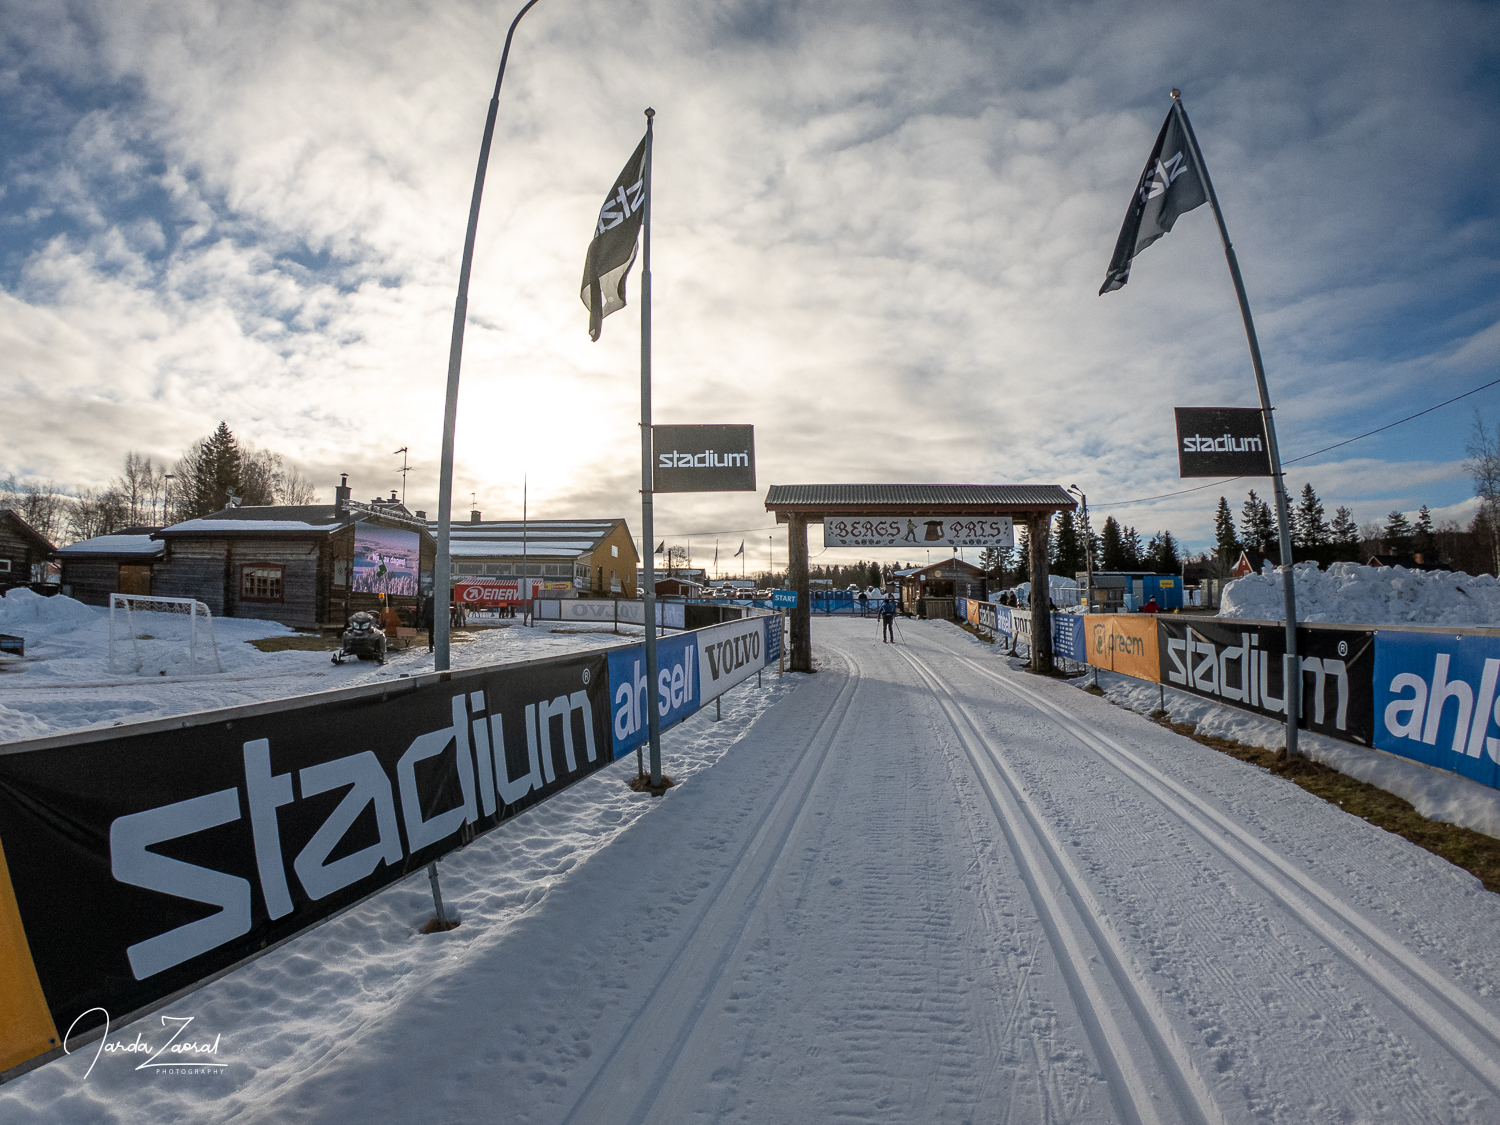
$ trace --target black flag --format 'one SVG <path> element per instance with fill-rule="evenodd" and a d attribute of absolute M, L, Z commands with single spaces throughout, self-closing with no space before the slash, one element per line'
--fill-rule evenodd
<path fill-rule="evenodd" d="M 1175 105 L 1167 117 L 1144 169 L 1121 231 L 1100 295 L 1123 287 L 1129 278 L 1131 260 L 1172 228 L 1179 216 L 1207 202 L 1208 194 L 1194 164 L 1186 133 Z"/>
<path fill-rule="evenodd" d="M 625 289 L 626 278 L 636 256 L 638 236 L 641 227 L 645 202 L 645 176 L 646 140 L 644 137 L 615 182 L 601 209 L 593 240 L 588 248 L 581 288 L 581 299 L 590 312 L 589 331 L 592 340 L 597 341 L 602 333 L 602 318 L 626 306 Z"/>

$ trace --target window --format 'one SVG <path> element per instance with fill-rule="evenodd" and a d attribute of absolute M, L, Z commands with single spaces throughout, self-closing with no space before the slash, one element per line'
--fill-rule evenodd
<path fill-rule="evenodd" d="M 0 558 L 0 573 L 10 573 L 12 568 L 10 558 Z"/>
<path fill-rule="evenodd" d="M 485 566 L 484 573 L 490 576 L 510 576 L 512 573 L 512 566 L 508 563 L 490 563 Z"/>
<path fill-rule="evenodd" d="M 544 564 L 543 569 L 544 576 L 565 577 L 569 576 L 569 569 L 567 564 Z"/>
<path fill-rule="evenodd" d="M 283 575 L 284 567 L 279 565 L 255 564 L 242 566 L 240 592 L 242 600 L 260 602 L 283 602 Z"/>
<path fill-rule="evenodd" d="M 543 572 L 540 564 L 518 564 L 518 571 L 527 576 L 540 576 Z"/>
<path fill-rule="evenodd" d="M 617 545 L 611 545 L 611 556 L 617 558 L 618 558 L 619 554 L 618 547 Z"/>
<path fill-rule="evenodd" d="M 588 564 L 575 564 L 574 577 L 587 580 L 590 576 L 591 571 Z"/>
<path fill-rule="evenodd" d="M 481 564 L 470 562 L 459 562 L 454 565 L 454 573 L 460 575 L 479 575 L 484 572 Z"/>

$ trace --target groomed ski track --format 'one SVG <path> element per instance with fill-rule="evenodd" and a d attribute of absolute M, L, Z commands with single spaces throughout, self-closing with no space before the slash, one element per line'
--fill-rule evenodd
<path fill-rule="evenodd" d="M 419 993 L 371 1003 L 358 1034 L 261 1069 L 236 1095 L 196 1106 L 198 1119 L 340 1122 L 497 1120 L 540 1123 L 811 1122 L 1492 1122 L 1500 1119 L 1500 901 L 1464 872 L 1287 784 L 1058 681 L 1032 676 L 947 623 L 902 621 L 903 643 L 882 646 L 874 620 L 822 620 L 813 625 L 819 672 L 764 714 L 737 745 L 570 873 L 502 932 L 458 929 L 431 942 L 453 962 Z"/>

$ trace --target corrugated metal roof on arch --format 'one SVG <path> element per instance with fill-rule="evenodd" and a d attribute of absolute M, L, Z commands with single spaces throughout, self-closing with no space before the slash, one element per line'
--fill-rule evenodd
<path fill-rule="evenodd" d="M 981 510 L 1006 514 L 1006 510 L 1070 510 L 1076 508 L 1077 501 L 1058 484 L 977 485 L 955 484 L 812 484 L 808 485 L 772 485 L 768 490 L 765 502 L 767 510 L 778 511 L 799 509 L 809 513 L 825 511 L 869 511 L 882 508 L 903 508 L 930 513 L 961 511 L 978 514 Z"/>

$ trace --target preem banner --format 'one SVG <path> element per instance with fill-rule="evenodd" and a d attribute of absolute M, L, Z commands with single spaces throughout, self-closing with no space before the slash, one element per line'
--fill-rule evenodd
<path fill-rule="evenodd" d="M 823 529 L 825 547 L 908 546 L 949 546 L 953 547 L 988 546 L 1014 547 L 1013 523 L 1010 517 L 978 518 L 934 516 L 901 517 L 861 516 L 824 518 Z"/>
<path fill-rule="evenodd" d="M 1087 664 L 1152 682 L 1160 681 L 1160 663 L 1156 623 L 1152 615 L 1089 614 L 1085 617 Z"/>
<path fill-rule="evenodd" d="M 754 427 L 750 425 L 662 425 L 652 427 L 653 453 L 653 489 L 658 492 L 756 491 L 754 443 Z"/>
<path fill-rule="evenodd" d="M 1164 684 L 1268 716 L 1285 715 L 1283 665 L 1285 629 L 1281 624 L 1160 618 L 1160 679 Z M 1371 746 L 1374 735 L 1371 678 L 1375 660 L 1373 631 L 1322 629 L 1298 629 L 1298 643 L 1303 679 L 1300 727 L 1343 740 Z"/>
<path fill-rule="evenodd" d="M 1271 476 L 1271 468 L 1262 410 L 1248 408 L 1175 408 L 1180 477 Z"/>
<path fill-rule="evenodd" d="M 1500 637 L 1399 632 L 1383 629 L 1375 633 L 1374 688 L 1375 746 L 1382 750 L 1456 773 L 1485 785 L 1500 789 L 1500 709 L 1497 705 L 1497 685 L 1500 681 Z"/>
<path fill-rule="evenodd" d="M 117 1027 L 142 1009 L 249 959 L 408 874 L 613 761 L 607 661 L 599 652 L 380 685 L 145 724 L 127 733 L 96 732 L 0 752 L 0 979 L 6 989 L 0 1021 L 0 1073 L 61 1051 L 59 1034 L 73 1025 L 73 1042 L 103 1022 L 102 1008 Z"/>

